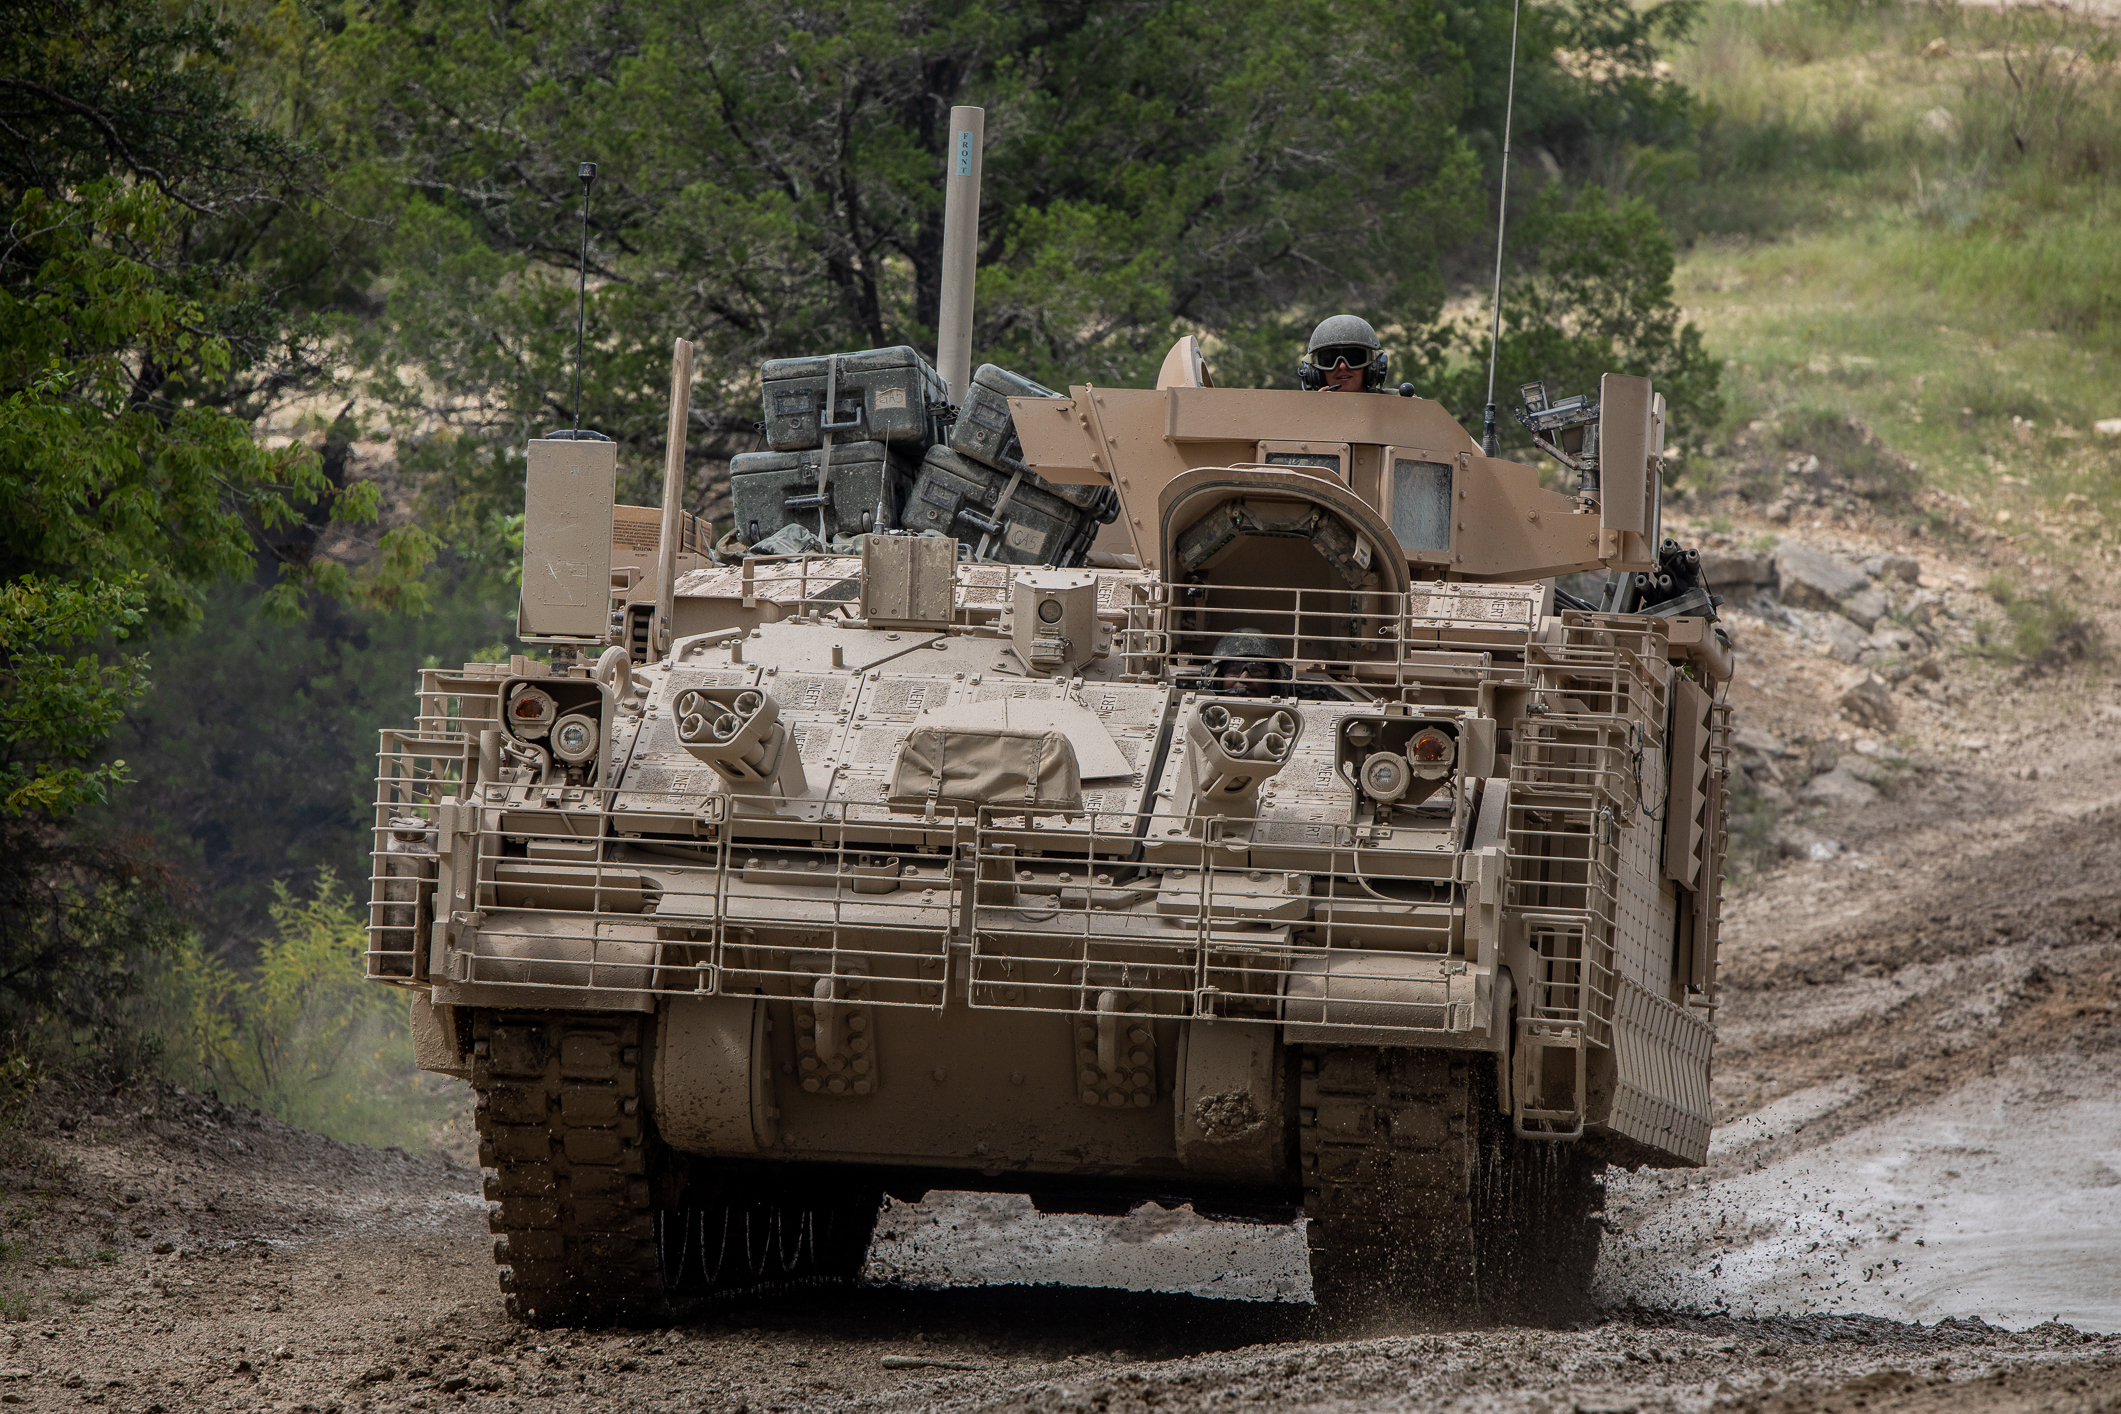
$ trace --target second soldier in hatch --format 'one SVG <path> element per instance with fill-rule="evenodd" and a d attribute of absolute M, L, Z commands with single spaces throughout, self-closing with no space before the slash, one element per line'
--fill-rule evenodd
<path fill-rule="evenodd" d="M 1291 671 L 1280 647 L 1269 637 L 1253 628 L 1241 628 L 1220 637 L 1213 649 L 1207 681 L 1208 690 L 1226 695 L 1261 698 L 1287 694 Z"/>

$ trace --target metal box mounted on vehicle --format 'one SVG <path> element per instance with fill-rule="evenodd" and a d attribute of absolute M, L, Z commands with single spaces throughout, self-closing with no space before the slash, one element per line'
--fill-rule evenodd
<path fill-rule="evenodd" d="M 901 520 L 905 529 L 934 532 L 973 540 L 975 558 L 1013 564 L 1071 566 L 1080 562 L 1101 520 L 1109 518 L 1110 491 L 1098 486 L 1054 486 L 1028 472 L 1010 473 L 965 457 L 940 445 L 928 450 Z"/>
<path fill-rule="evenodd" d="M 835 534 L 859 534 L 896 527 L 909 477 L 908 461 L 897 450 L 880 442 L 862 440 L 833 446 L 827 476 L 821 479 L 822 451 L 747 453 L 731 459 L 731 495 L 737 533 L 745 543 L 755 543 L 794 522 L 828 539 Z"/>
<path fill-rule="evenodd" d="M 974 375 L 965 400 L 949 433 L 948 444 L 953 451 L 986 465 L 1010 472 L 1026 471 L 1007 399 L 1014 397 L 1060 398 L 1061 394 L 990 363 L 981 365 Z"/>
<path fill-rule="evenodd" d="M 946 388 L 933 367 L 914 349 L 904 346 L 857 352 L 770 360 L 761 367 L 767 446 L 777 452 L 819 448 L 824 430 L 844 439 L 918 445 L 930 440 L 932 421 L 928 406 L 944 402 Z M 833 408 L 822 430 L 819 419 L 829 381 L 832 385 Z"/>
<path fill-rule="evenodd" d="M 616 457 L 616 444 L 607 440 L 538 439 L 528 443 L 523 566 L 518 634 L 526 639 L 597 639 L 608 629 Z"/>

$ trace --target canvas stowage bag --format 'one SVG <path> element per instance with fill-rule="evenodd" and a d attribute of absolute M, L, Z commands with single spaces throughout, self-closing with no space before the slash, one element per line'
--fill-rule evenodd
<path fill-rule="evenodd" d="M 889 795 L 890 804 L 918 806 L 930 802 L 945 805 L 1023 809 L 1031 812 L 1080 813 L 1083 793 L 1076 756 L 1070 742 L 1059 732 L 917 726 L 908 735 L 897 758 Z"/>

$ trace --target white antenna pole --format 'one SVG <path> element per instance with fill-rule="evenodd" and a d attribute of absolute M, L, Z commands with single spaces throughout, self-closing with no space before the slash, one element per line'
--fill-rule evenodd
<path fill-rule="evenodd" d="M 650 636 L 649 655 L 651 662 L 667 651 L 674 633 L 674 592 L 680 548 L 691 384 L 693 380 L 693 344 L 681 338 L 674 340 L 670 400 L 656 583 L 656 620 Z"/>
<path fill-rule="evenodd" d="M 1495 456 L 1499 449 L 1495 397 L 1495 384 L 1501 321 L 1500 293 L 1502 280 L 1506 223 L 1508 169 L 1511 147 L 1511 133 L 1514 108 L 1514 76 L 1518 45 L 1518 29 L 1522 0 L 1514 0 L 1498 209 L 1498 233 L 1493 292 L 1493 320 L 1482 445 L 1483 455 Z"/>
<path fill-rule="evenodd" d="M 581 375 L 583 336 L 586 312 L 586 275 L 587 221 L 590 193 L 597 175 L 597 165 L 592 162 L 584 161 L 578 164 L 578 179 L 582 182 L 583 192 L 581 219 L 581 246 L 579 266 L 577 338 L 574 374 L 574 413 L 573 434 L 580 439 Z"/>
<path fill-rule="evenodd" d="M 944 233 L 938 319 L 937 369 L 947 385 L 949 403 L 962 406 L 971 380 L 971 335 L 977 258 L 984 121 L 983 108 L 958 105 L 951 110 L 949 146 L 946 151 Z"/>

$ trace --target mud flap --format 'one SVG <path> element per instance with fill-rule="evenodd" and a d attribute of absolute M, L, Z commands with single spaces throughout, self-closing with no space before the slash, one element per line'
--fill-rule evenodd
<path fill-rule="evenodd" d="M 1281 1073 L 1284 1054 L 1271 1023 L 1195 1019 L 1186 1024 L 1174 1111 L 1177 1155 L 1189 1171 L 1218 1178 L 1271 1182 L 1278 1176 L 1284 1138 Z"/>
<path fill-rule="evenodd" d="M 654 1077 L 655 1118 L 661 1139 L 676 1150 L 702 1155 L 749 1154 L 760 1150 L 756 1121 L 754 1034 L 765 1011 L 751 996 L 681 998 L 670 1001 L 657 1032 Z"/>
<path fill-rule="evenodd" d="M 1513 1122 L 1517 1136 L 1529 1139 L 1577 1139 L 1584 1133 L 1588 1087 L 1588 1050 L 1581 1022 L 1519 1017 L 1515 1053 Z"/>

